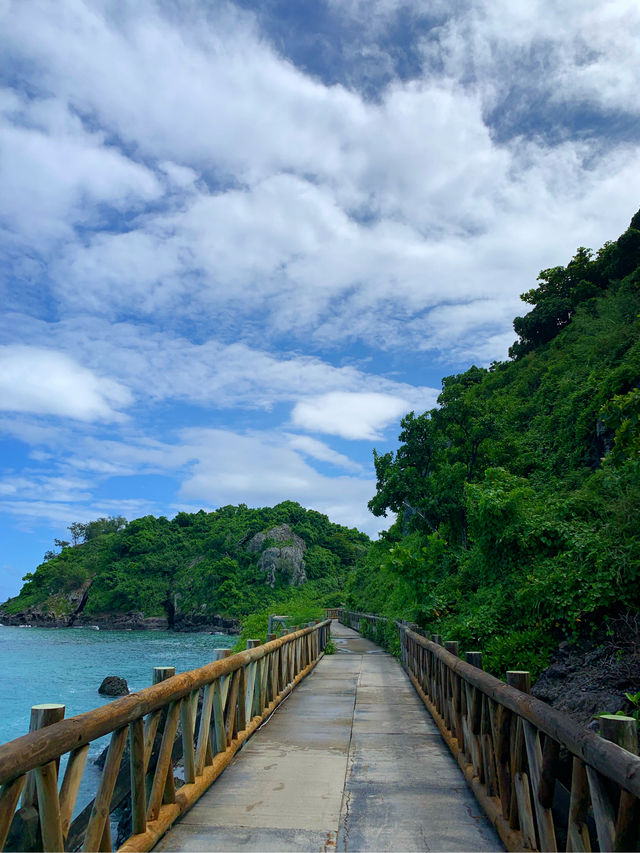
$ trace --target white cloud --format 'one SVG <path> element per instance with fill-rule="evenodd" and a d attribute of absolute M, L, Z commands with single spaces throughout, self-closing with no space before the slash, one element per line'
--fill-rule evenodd
<path fill-rule="evenodd" d="M 52 239 L 69 239 L 75 224 L 94 226 L 100 223 L 100 205 L 108 205 L 121 211 L 133 209 L 158 197 L 163 189 L 151 171 L 136 163 L 107 143 L 104 132 L 88 132 L 78 117 L 72 114 L 68 106 L 55 98 L 26 101 L 10 93 L 4 99 L 5 108 L 0 116 L 0 186 L 0 224 L 41 245 Z"/>
<path fill-rule="evenodd" d="M 180 321 L 232 328 L 237 337 L 286 337 L 334 347 L 362 338 L 383 347 L 424 349 L 426 343 L 478 357 L 503 357 L 518 294 L 531 287 L 540 268 L 567 261 L 578 244 L 598 245 L 622 231 L 640 196 L 639 146 L 628 144 L 601 151 L 600 140 L 570 139 L 551 148 L 536 135 L 497 143 L 486 117 L 515 82 L 554 81 L 555 92 L 576 104 L 585 97 L 585 75 L 621 91 L 628 103 L 637 55 L 629 41 L 637 14 L 628 0 L 598 4 L 592 1 L 561 10 L 544 0 L 525 8 L 518 4 L 475 2 L 466 6 L 382 1 L 372 10 L 358 2 L 343 6 L 345 15 L 370 17 L 372 30 L 396 13 L 449 17 L 425 36 L 424 56 L 438 55 L 419 79 L 390 83 L 374 104 L 341 86 L 325 86 L 276 54 L 259 32 L 252 16 L 227 6 L 215 7 L 216 20 L 190 7 L 175 16 L 158 4 L 122 4 L 116 16 L 108 4 L 35 2 L 10 4 L 4 36 L 8 58 L 26 64 L 35 89 L 48 94 L 27 103 L 14 95 L 6 98 L 9 137 L 38 138 L 37 166 L 29 166 L 30 141 L 18 170 L 20 208 L 14 218 L 26 240 L 32 227 L 68 235 L 48 261 L 53 298 L 65 313 L 97 313 L 110 319 L 133 314 L 172 327 Z M 70 239 L 71 228 L 95 211 L 97 201 L 127 208 L 125 231 L 88 223 L 95 230 Z M 475 304 L 479 293 L 496 305 L 493 322 L 467 323 L 464 304 Z M 422 315 L 443 302 L 451 307 L 446 333 Z M 546 49 L 544 73 L 534 75 L 519 68 L 541 46 Z"/>
<path fill-rule="evenodd" d="M 407 400 L 387 394 L 367 392 L 356 393 L 340 392 L 332 392 L 301 400 L 295 406 L 292 413 L 292 423 L 296 426 L 314 432 L 320 432 L 336 435 L 349 439 L 361 439 L 372 440 L 380 437 L 380 431 L 413 408 Z M 430 402 L 435 403 L 435 391 Z M 423 403 L 421 410 L 428 407 Z"/>
<path fill-rule="evenodd" d="M 357 392 L 377 392 L 403 398 L 418 407 L 429 403 L 436 391 L 371 373 L 357 365 L 336 366 L 320 358 L 292 352 L 269 352 L 240 342 L 225 344 L 215 339 L 196 344 L 181 336 L 146 326 L 129 323 L 111 324 L 102 319 L 85 316 L 50 323 L 16 314 L 6 314 L 0 321 L 0 335 L 9 340 L 14 337 L 42 340 L 46 338 L 56 350 L 74 356 L 97 374 L 108 363 L 111 378 L 132 391 L 140 402 L 186 401 L 205 406 L 268 409 L 279 403 L 296 403 L 301 397 L 334 391 Z"/>
<path fill-rule="evenodd" d="M 110 379 L 100 377 L 65 355 L 53 350 L 28 346 L 9 345 L 0 347 L 0 410 L 66 417 L 83 421 L 106 420 L 117 420 L 123 417 L 115 409 L 130 405 L 132 398 L 127 389 Z"/>
<path fill-rule="evenodd" d="M 327 514 L 333 521 L 358 528 L 374 535 L 387 525 L 371 515 L 365 506 L 375 492 L 375 479 L 350 476 L 329 477 L 320 473 L 305 462 L 301 455 L 279 436 L 272 434 L 241 435 L 227 430 L 212 430 L 190 429 L 183 432 L 183 441 L 192 448 L 197 448 L 197 461 L 191 473 L 182 484 L 181 497 L 190 503 L 198 499 L 211 506 L 244 503 L 254 506 L 272 505 L 285 500 L 295 500 L 304 506 Z"/>
<path fill-rule="evenodd" d="M 328 462 L 339 468 L 359 473 L 364 473 L 362 466 L 345 455 L 335 451 L 323 442 L 306 435 L 286 434 L 290 447 L 308 457 L 321 461 Z"/>

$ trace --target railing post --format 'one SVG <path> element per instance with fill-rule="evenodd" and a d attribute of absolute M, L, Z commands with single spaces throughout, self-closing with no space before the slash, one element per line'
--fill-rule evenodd
<path fill-rule="evenodd" d="M 30 720 L 29 733 L 63 720 L 64 719 L 65 709 L 65 705 L 54 703 L 47 703 L 32 706 Z M 27 774 L 27 780 L 23 792 L 21 802 L 21 807 L 36 806 L 37 802 L 35 770 Z"/>
<path fill-rule="evenodd" d="M 23 821 L 22 834 L 28 833 L 37 840 L 37 827 L 38 821 L 44 850 L 53 849 L 62 849 L 61 817 L 57 785 L 58 760 L 28 773 L 21 801 L 21 808 L 30 808 L 36 810 L 27 812 Z M 46 703 L 32 706 L 29 730 L 31 732 L 64 720 L 65 705 L 57 703 Z M 32 824 L 30 833 L 28 827 Z"/>
<path fill-rule="evenodd" d="M 640 823 L 640 801 L 628 792 L 621 788 L 614 831 L 615 835 L 615 850 L 632 850 L 638 844 L 638 827 Z M 604 715 L 599 717 L 600 735 L 607 740 L 611 741 L 634 755 L 638 755 L 638 737 L 637 724 L 635 718 L 619 715 Z"/>
<path fill-rule="evenodd" d="M 482 658 L 482 652 L 476 651 L 468 651 L 464 653 L 466 662 L 480 669 L 484 668 L 483 667 Z"/>

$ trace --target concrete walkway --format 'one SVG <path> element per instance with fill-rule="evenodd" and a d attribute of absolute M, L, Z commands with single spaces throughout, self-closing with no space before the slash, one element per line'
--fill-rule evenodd
<path fill-rule="evenodd" d="M 246 745 L 212 787 L 154 848 L 163 851 L 487 851 L 503 850 L 501 841 L 483 815 L 437 729 L 398 662 L 376 646 L 334 620 L 332 630 L 339 653 L 325 657 Z"/>

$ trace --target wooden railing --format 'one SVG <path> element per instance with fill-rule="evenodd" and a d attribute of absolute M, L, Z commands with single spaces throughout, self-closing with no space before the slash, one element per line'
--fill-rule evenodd
<path fill-rule="evenodd" d="M 2 850 L 11 832 L 13 849 L 27 849 L 21 830 L 25 812 L 35 812 L 39 835 L 35 849 L 47 851 L 74 850 L 112 850 L 110 813 L 122 804 L 131 806 L 131 834 L 119 849 L 125 851 L 149 851 L 179 815 L 192 806 L 230 762 L 238 749 L 320 659 L 330 635 L 329 620 L 275 638 L 271 634 L 266 644 L 248 643 L 254 647 L 179 675 L 156 671 L 155 685 L 87 713 L 52 724 L 0 746 L 0 846 Z M 91 741 L 112 734 L 94 801 L 72 821 L 72 817 Z M 173 768 L 177 760 L 182 760 L 185 785 L 176 789 Z M 67 765 L 58 785 L 59 762 L 65 756 Z"/>
<path fill-rule="evenodd" d="M 339 619 L 343 609 L 341 608 L 325 608 L 324 615 L 325 613 L 325 619 Z"/>
<path fill-rule="evenodd" d="M 338 617 L 343 624 L 361 633 L 365 630 L 365 624 L 374 627 L 378 623 L 385 623 L 389 621 L 386 617 L 377 616 L 375 615 L 342 609 Z"/>
<path fill-rule="evenodd" d="M 406 623 L 397 623 L 403 665 L 475 794 L 509 850 L 626 851 L 640 849 L 640 763 L 636 722 L 632 718 L 609 715 L 600 719 L 601 736 L 580 727 L 573 719 L 530 695 L 529 673 L 517 671 L 507 672 L 507 684 L 483 671 L 481 652 L 467 652 L 465 662 L 458 657 L 458 643 L 433 635 L 431 640 L 411 629 Z M 344 611 L 340 621 L 353 627 L 382 618 Z"/>

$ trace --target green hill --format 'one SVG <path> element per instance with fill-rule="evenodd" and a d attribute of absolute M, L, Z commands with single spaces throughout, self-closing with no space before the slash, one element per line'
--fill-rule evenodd
<path fill-rule="evenodd" d="M 375 515 L 397 512 L 397 522 L 371 549 L 350 580 L 349 603 L 354 608 L 413 619 L 435 632 L 459 640 L 464 648 L 485 650 L 487 667 L 497 672 L 514 667 L 539 672 L 560 639 L 594 631 L 620 612 L 637 611 L 640 600 L 640 340 L 640 212 L 624 235 L 595 254 L 581 247 L 567 266 L 542 271 L 538 286 L 522 297 L 533 309 L 513 323 L 519 338 L 510 351 L 511 360 L 444 378 L 438 408 L 403 418 L 398 452 L 375 456 L 378 492 L 369 504 Z"/>
<path fill-rule="evenodd" d="M 48 552 L 46 560 L 31 574 L 26 575 L 20 594 L 0 607 L 0 619 L 46 624 L 67 624 L 82 615 L 84 622 L 105 614 L 139 613 L 165 621 L 171 627 L 197 627 L 211 624 L 215 617 L 241 617 L 253 611 L 288 601 L 294 591 L 304 591 L 304 598 L 319 606 L 339 603 L 347 574 L 371 542 L 365 534 L 330 522 L 326 516 L 288 501 L 271 508 L 251 509 L 244 505 L 223 507 L 214 512 L 178 513 L 174 519 L 148 516 L 128 522 L 122 518 L 99 519 L 86 525 L 75 523 L 69 529 L 77 543 L 62 543 L 61 553 Z"/>

